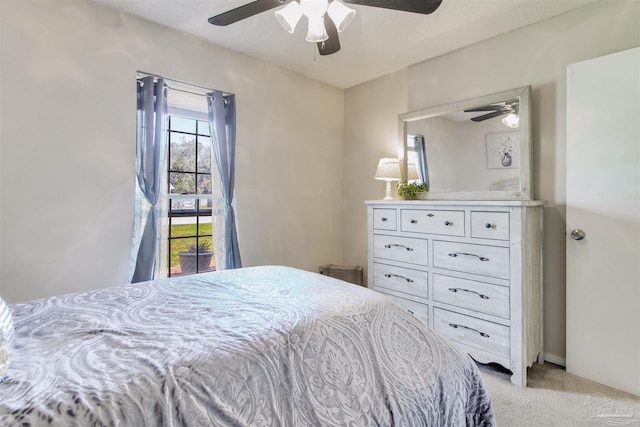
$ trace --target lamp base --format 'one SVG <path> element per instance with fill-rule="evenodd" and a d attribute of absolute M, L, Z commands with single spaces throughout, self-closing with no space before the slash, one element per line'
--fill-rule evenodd
<path fill-rule="evenodd" d="M 391 194 L 391 181 L 387 180 L 386 183 L 386 194 L 383 200 L 394 200 Z"/>

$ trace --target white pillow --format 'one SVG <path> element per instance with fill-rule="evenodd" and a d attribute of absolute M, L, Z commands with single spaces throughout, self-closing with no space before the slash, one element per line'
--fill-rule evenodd
<path fill-rule="evenodd" d="M 3 299 L 0 297 L 0 382 L 3 381 L 9 364 L 14 338 L 14 328 L 11 311 Z"/>

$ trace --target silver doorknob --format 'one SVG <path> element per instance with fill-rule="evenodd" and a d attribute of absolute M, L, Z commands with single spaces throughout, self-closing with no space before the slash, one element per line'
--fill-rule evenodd
<path fill-rule="evenodd" d="M 580 240 L 584 239 L 586 235 L 584 231 L 580 229 L 573 229 L 570 234 L 570 237 L 575 240 Z"/>

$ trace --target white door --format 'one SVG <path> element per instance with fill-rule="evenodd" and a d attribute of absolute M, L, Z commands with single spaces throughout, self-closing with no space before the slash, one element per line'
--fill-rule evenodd
<path fill-rule="evenodd" d="M 566 361 L 569 372 L 640 396 L 640 47 L 568 66 L 567 71 L 567 258 L 567 338 Z"/>

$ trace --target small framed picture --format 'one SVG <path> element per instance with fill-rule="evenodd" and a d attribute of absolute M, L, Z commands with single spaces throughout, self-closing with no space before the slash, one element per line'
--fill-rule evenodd
<path fill-rule="evenodd" d="M 520 132 L 506 132 L 508 133 L 489 134 L 486 136 L 487 154 L 487 167 L 490 169 L 515 169 L 519 168 L 520 162 Z"/>

